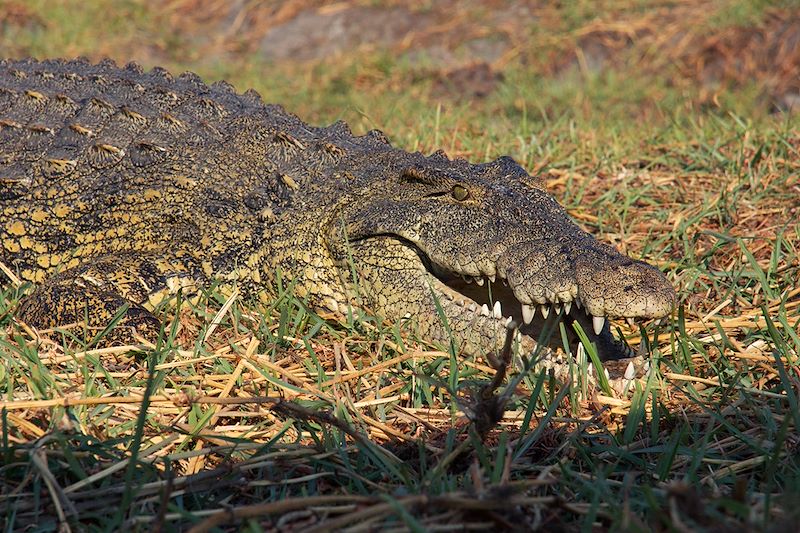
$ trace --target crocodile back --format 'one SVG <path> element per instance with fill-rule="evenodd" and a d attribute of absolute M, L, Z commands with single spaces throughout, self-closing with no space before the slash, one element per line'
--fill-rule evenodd
<path fill-rule="evenodd" d="M 120 68 L 111 62 L 25 60 L 0 62 L 0 259 L 26 279 L 39 282 L 49 271 L 75 266 L 88 256 L 128 251 L 148 251 L 178 248 L 207 262 L 209 269 L 224 269 L 242 260 L 254 247 L 254 243 L 309 184 L 333 168 L 345 154 L 343 147 L 364 145 L 341 122 L 327 128 L 310 127 L 278 106 L 264 104 L 253 90 L 239 95 L 225 81 L 207 85 L 191 72 L 174 77 L 159 67 L 145 73 L 136 63 Z"/>

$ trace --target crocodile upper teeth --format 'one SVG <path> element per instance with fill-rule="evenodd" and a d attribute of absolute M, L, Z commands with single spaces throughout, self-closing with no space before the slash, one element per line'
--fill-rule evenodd
<path fill-rule="evenodd" d="M 532 322 L 538 307 L 543 317 L 547 319 L 552 308 L 558 316 L 563 312 L 565 317 L 571 313 L 573 302 L 578 309 L 584 308 L 580 299 L 576 297 L 570 300 L 564 299 L 565 294 L 561 293 L 557 296 L 562 297 L 560 301 L 549 301 L 539 302 L 539 298 L 534 297 L 535 304 L 528 304 L 520 303 L 522 314 L 522 322 L 526 325 Z M 481 316 L 497 319 L 504 319 L 504 325 L 512 323 L 512 316 L 504 317 L 501 302 L 497 299 L 491 307 L 486 303 L 479 306 L 475 303 L 462 302 L 464 306 L 475 312 L 479 312 Z M 592 329 L 596 335 L 600 335 L 606 323 L 606 318 L 602 316 L 592 316 Z M 484 285 L 487 279 L 493 283 L 497 281 L 497 274 L 486 275 L 486 277 L 474 277 L 464 276 L 464 280 L 468 282 L 476 282 L 480 287 Z M 629 324 L 634 325 L 632 318 L 626 318 Z M 506 281 L 504 277 L 500 277 L 500 281 Z M 555 292 L 550 296 L 556 296 Z"/>
<path fill-rule="evenodd" d="M 535 312 L 536 308 L 537 307 L 525 304 L 522 304 L 522 312 L 523 320 L 525 324 L 529 324 L 532 322 Z"/>

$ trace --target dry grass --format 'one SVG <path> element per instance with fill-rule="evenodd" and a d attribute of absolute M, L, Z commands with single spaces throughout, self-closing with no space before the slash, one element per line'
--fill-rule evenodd
<path fill-rule="evenodd" d="M 458 358 L 369 316 L 339 325 L 309 311 L 291 292 L 279 295 L 269 306 L 209 289 L 199 303 L 170 302 L 157 311 L 165 322 L 164 340 L 157 346 L 89 348 L 82 340 L 93 334 L 39 336 L 12 318 L 19 299 L 30 290 L 7 275 L 0 295 L 0 515 L 7 531 L 38 524 L 41 530 L 374 530 L 514 529 L 786 530 L 800 519 L 800 131 L 795 114 L 770 114 L 796 88 L 797 49 L 780 48 L 770 37 L 781 23 L 775 13 L 793 14 L 785 5 L 738 10 L 749 3 L 726 2 L 727 9 L 711 10 L 706 2 L 657 4 L 650 11 L 611 1 L 607 17 L 595 17 L 590 7 L 540 11 L 534 38 L 514 26 L 502 26 L 515 39 L 492 65 L 504 78 L 479 105 L 444 95 L 439 103 L 440 67 L 399 62 L 373 49 L 339 57 L 336 63 L 272 64 L 270 74 L 253 48 L 267 27 L 256 9 L 232 20 L 221 2 L 207 4 L 203 17 L 186 17 L 196 3 L 172 1 L 165 10 L 151 12 L 134 2 L 111 17 L 108 30 L 90 26 L 84 15 L 104 11 L 95 2 L 82 9 L 61 5 L 51 13 L 35 3 L 4 11 L 0 41 L 18 54 L 108 54 L 126 60 L 189 66 L 210 78 L 229 77 L 240 87 L 256 86 L 268 98 L 322 123 L 345 116 L 357 131 L 380 125 L 403 147 L 426 150 L 444 146 L 452 154 L 480 160 L 509 152 L 533 171 L 543 174 L 551 191 L 583 226 L 632 256 L 659 264 L 682 295 L 679 308 L 667 325 L 619 326 L 629 342 L 650 352 L 650 370 L 621 390 L 599 391 L 588 378 L 592 362 L 573 360 L 571 385 L 556 382 L 545 373 L 515 369 L 495 391 L 509 401 L 489 429 L 476 425 L 494 404 L 485 399 L 496 370 L 487 361 Z M 473 10 L 439 32 L 493 20 Z M 201 31 L 223 21 L 237 30 L 207 41 Z M 200 63 L 195 38 L 204 51 L 223 49 L 230 64 L 211 59 Z M 285 2 L 275 25 L 306 8 L 306 2 Z M 792 16 L 780 16 L 784 41 L 792 36 Z M 402 52 L 431 37 L 427 34 L 399 42 Z M 49 41 L 36 31 L 49 27 Z M 598 72 L 591 58 L 604 58 Z"/>

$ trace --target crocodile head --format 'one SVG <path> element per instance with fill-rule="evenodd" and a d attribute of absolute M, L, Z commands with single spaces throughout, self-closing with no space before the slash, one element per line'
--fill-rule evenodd
<path fill-rule="evenodd" d="M 612 336 L 608 320 L 660 318 L 670 313 L 675 301 L 675 290 L 655 266 L 624 256 L 580 229 L 537 179 L 528 175 L 516 162 L 506 157 L 478 166 L 440 156 L 424 158 L 416 153 L 407 166 L 372 170 L 383 177 L 341 207 L 328 232 L 328 243 L 354 299 L 379 315 L 393 320 L 412 319 L 426 337 L 446 342 L 450 338 L 466 353 L 479 354 L 502 346 L 506 325 L 513 321 L 519 325 L 526 341 L 533 344 L 544 317 L 555 315 L 570 322 L 576 319 L 597 346 L 603 361 L 632 355 L 629 347 Z"/>

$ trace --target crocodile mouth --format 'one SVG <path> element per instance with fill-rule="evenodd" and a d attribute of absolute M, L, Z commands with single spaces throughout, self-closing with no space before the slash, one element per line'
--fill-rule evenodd
<path fill-rule="evenodd" d="M 432 265 L 431 272 L 437 280 L 436 287 L 442 296 L 462 307 L 465 315 L 492 320 L 505 327 L 518 327 L 520 332 L 535 341 L 543 340 L 551 349 L 563 348 L 563 340 L 558 327 L 552 321 L 564 322 L 567 339 L 572 353 L 576 353 L 579 338 L 572 323 L 578 321 L 589 341 L 595 344 L 602 361 L 633 357 L 636 352 L 622 339 L 615 338 L 611 331 L 609 317 L 591 315 L 577 296 L 567 299 L 563 293 L 560 299 L 532 305 L 520 302 L 506 279 L 500 276 L 469 276 L 446 270 L 437 265 Z M 546 325 L 554 332 L 549 339 L 538 339 Z M 630 325 L 634 323 L 633 318 L 625 318 Z"/>

